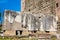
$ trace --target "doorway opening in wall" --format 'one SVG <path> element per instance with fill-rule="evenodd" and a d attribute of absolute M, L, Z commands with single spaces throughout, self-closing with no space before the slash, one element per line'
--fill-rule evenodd
<path fill-rule="evenodd" d="M 6 30 L 3 30 L 4 33 Z"/>
<path fill-rule="evenodd" d="M 51 31 L 46 31 L 44 32 L 49 33 Z"/>
<path fill-rule="evenodd" d="M 56 7 L 58 7 L 58 3 L 56 3 Z"/>
<path fill-rule="evenodd" d="M 38 31 L 35 30 L 33 31 L 30 32 L 32 33 L 36 33 Z"/>
<path fill-rule="evenodd" d="M 22 35 L 22 32 L 24 31 L 20 30 L 16 30 L 16 35 L 19 35 L 17 36 Z"/>
<path fill-rule="evenodd" d="M 41 18 L 40 16 L 39 18 Z"/>
<path fill-rule="evenodd" d="M 29 10 L 30 12 L 30 9 Z"/>
<path fill-rule="evenodd" d="M 34 33 L 38 32 L 36 31 L 35 29 Z"/>
<path fill-rule="evenodd" d="M 20 35 L 22 35 L 22 31 L 20 31 Z"/>

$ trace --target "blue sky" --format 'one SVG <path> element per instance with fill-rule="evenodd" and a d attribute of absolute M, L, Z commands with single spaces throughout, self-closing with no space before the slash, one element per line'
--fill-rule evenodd
<path fill-rule="evenodd" d="M 2 14 L 3 16 L 4 12 L 5 9 L 9 10 L 20 11 L 21 11 L 21 0 L 0 0 L 0 11 Z M 0 17 L 0 22 L 3 21 L 3 17 L 2 15 L 2 20 Z"/>
<path fill-rule="evenodd" d="M 21 11 L 21 0 L 0 0 L 0 7 L 2 11 L 5 9 L 17 11 Z"/>

